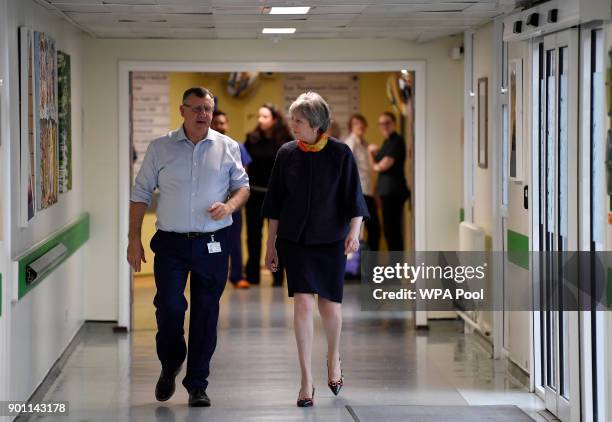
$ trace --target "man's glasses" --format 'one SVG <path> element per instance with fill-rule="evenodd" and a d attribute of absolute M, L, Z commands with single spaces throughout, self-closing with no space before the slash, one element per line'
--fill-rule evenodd
<path fill-rule="evenodd" d="M 378 126 L 388 126 L 393 124 L 394 123 L 390 120 L 386 120 L 378 122 Z"/>
<path fill-rule="evenodd" d="M 197 114 L 212 113 L 213 109 L 212 107 L 200 106 L 194 106 L 186 104 L 183 104 L 183 106 L 188 108 Z"/>

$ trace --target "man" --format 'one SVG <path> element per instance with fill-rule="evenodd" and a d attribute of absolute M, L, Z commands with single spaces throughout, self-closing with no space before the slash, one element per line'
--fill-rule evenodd
<path fill-rule="evenodd" d="M 378 174 L 377 193 L 381 200 L 383 230 L 389 251 L 404 251 L 403 236 L 403 211 L 405 201 L 410 198 L 410 192 L 408 188 L 404 172 L 404 165 L 406 157 L 405 139 L 396 131 L 396 118 L 393 113 L 386 111 L 381 113 L 378 119 L 379 130 L 385 138 L 381 147 L 373 144 L 368 145 L 368 159 L 372 170 Z"/>
<path fill-rule="evenodd" d="M 242 260 L 242 243 L 241 239 L 242 227 L 242 211 L 238 210 L 232 214 L 232 218 L 233 222 L 229 229 L 229 239 L 230 271 L 229 280 L 236 289 L 247 289 L 251 286 L 248 281 L 244 279 L 242 269 L 243 269 Z M 226 113 L 220 110 L 216 109 L 213 113 L 211 128 L 222 134 L 226 135 L 229 128 L 229 121 Z M 240 149 L 240 153 L 242 165 L 246 168 L 252 160 L 250 155 L 242 143 L 238 143 Z"/>
<path fill-rule="evenodd" d="M 146 263 L 141 238 L 141 227 L 145 211 L 155 188 L 160 189 L 157 211 L 157 231 L 151 241 L 151 248 L 155 254 L 154 271 L 157 291 L 154 300 L 158 330 L 156 337 L 157 352 L 162 368 L 155 392 L 157 400 L 166 402 L 175 392 L 175 379 L 187 355 L 187 372 L 182 384 L 189 391 L 189 406 L 210 406 L 210 400 L 206 392 L 210 361 L 216 346 L 219 300 L 226 282 L 228 265 L 228 227 L 231 223 L 231 214 L 244 205 L 249 195 L 248 178 L 240 161 L 239 148 L 237 142 L 209 128 L 214 107 L 214 97 L 208 89 L 196 87 L 185 91 L 180 108 L 183 123 L 180 128 L 152 142 L 149 146 L 131 196 L 129 238 L 127 258 L 134 271 L 140 271 L 141 261 Z M 191 275 L 191 305 L 188 355 L 183 332 L 184 315 L 188 305 L 183 293 L 189 272 Z"/>

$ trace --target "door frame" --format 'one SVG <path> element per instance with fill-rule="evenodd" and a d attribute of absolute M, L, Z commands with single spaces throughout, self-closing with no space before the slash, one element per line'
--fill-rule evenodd
<path fill-rule="evenodd" d="M 605 250 L 605 206 L 609 200 L 604 187 L 601 200 L 602 209 L 591 209 L 593 201 L 591 185 L 593 164 L 591 153 L 592 144 L 601 138 L 601 150 L 605 152 L 606 132 L 606 105 L 604 99 L 600 113 L 601 125 L 599 134 L 592 139 L 592 84 L 591 77 L 592 73 L 593 53 L 600 55 L 602 79 L 599 87 L 594 89 L 605 92 L 606 57 L 605 44 L 605 28 L 600 22 L 581 26 L 580 33 L 580 67 L 581 71 L 580 88 L 580 143 L 579 147 L 580 171 L 579 177 L 580 211 L 589 218 L 581 218 L 580 237 L 580 250 L 591 250 L 592 235 L 591 228 L 593 219 L 601 219 L 602 236 L 594 250 Z M 581 336 L 580 341 L 581 357 L 582 409 L 583 420 L 606 421 L 605 371 L 599 370 L 605 368 L 605 321 L 603 312 L 580 311 Z M 599 31 L 598 44 L 592 49 L 594 31 Z M 605 171 L 603 162 L 595 164 L 601 166 L 602 176 Z M 594 377 L 593 364 L 597 369 Z M 592 362 L 594 351 L 596 360 Z M 594 400 L 596 398 L 597 408 L 595 408 Z M 596 330 L 596 337 L 591 336 Z M 594 419 L 596 411 L 598 419 Z M 592 323 L 595 316 L 595 324 Z"/>
<path fill-rule="evenodd" d="M 118 251 L 118 326 L 130 330 L 132 325 L 131 311 L 132 297 L 132 272 L 125 256 L 128 243 L 127 235 L 129 226 L 129 198 L 131 185 L 130 176 L 131 161 L 130 156 L 130 132 L 129 111 L 130 107 L 129 76 L 131 71 L 194 72 L 225 72 L 248 71 L 297 72 L 374 72 L 397 71 L 404 69 L 415 72 L 415 98 L 414 169 L 413 209 L 414 233 L 414 246 L 417 251 L 427 251 L 426 232 L 426 147 L 427 103 L 426 89 L 427 85 L 426 62 L 415 60 L 400 61 L 335 61 L 313 62 L 282 61 L 266 62 L 241 62 L 137 61 L 119 61 L 118 66 L 119 85 L 118 89 L 119 125 L 119 138 L 118 159 L 119 167 L 118 212 L 119 216 Z M 423 312 L 416 312 L 417 323 L 427 324 L 426 317 Z"/>

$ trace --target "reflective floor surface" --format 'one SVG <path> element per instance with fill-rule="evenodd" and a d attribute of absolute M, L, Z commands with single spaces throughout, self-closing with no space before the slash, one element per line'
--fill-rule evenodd
<path fill-rule="evenodd" d="M 154 311 L 151 303 L 154 290 L 152 283 L 143 279 L 135 283 L 134 314 L 135 330 L 128 334 L 113 333 L 111 324 L 87 324 L 79 342 L 45 396 L 46 401 L 67 400 L 71 412 L 60 420 L 86 421 L 368 421 L 367 411 L 361 416 L 357 413 L 366 406 L 417 405 L 443 406 L 516 405 L 535 420 L 544 421 L 537 414 L 544 404 L 508 373 L 506 360 L 491 360 L 487 345 L 476 334 L 464 334 L 461 321 L 433 321 L 428 331 L 415 331 L 409 314 L 361 312 L 358 300 L 358 285 L 347 285 L 343 307 L 342 359 L 346 385 L 337 398 L 327 388 L 325 361 L 326 345 L 319 317 L 315 321 L 315 339 L 313 355 L 313 368 L 316 391 L 314 408 L 302 409 L 295 406 L 299 387 L 298 366 L 292 323 L 292 299 L 286 298 L 286 289 L 264 285 L 246 290 L 236 290 L 228 285 L 222 298 L 218 345 L 213 361 L 208 393 L 213 407 L 196 409 L 187 407 L 187 393 L 180 384 L 181 374 L 177 380 L 177 391 L 169 402 L 159 403 L 154 399 L 154 388 L 160 369 L 155 350 Z M 404 420 L 395 413 L 390 412 L 386 420 Z"/>

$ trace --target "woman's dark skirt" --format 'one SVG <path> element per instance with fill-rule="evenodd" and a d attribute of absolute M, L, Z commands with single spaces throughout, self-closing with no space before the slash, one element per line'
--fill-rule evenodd
<path fill-rule="evenodd" d="M 307 245 L 290 241 L 285 239 L 277 238 L 276 245 L 280 262 L 285 266 L 289 297 L 293 297 L 295 293 L 303 293 L 316 294 L 331 301 L 342 303 L 346 256 L 344 252 L 344 239 L 332 243 L 313 245 Z"/>

